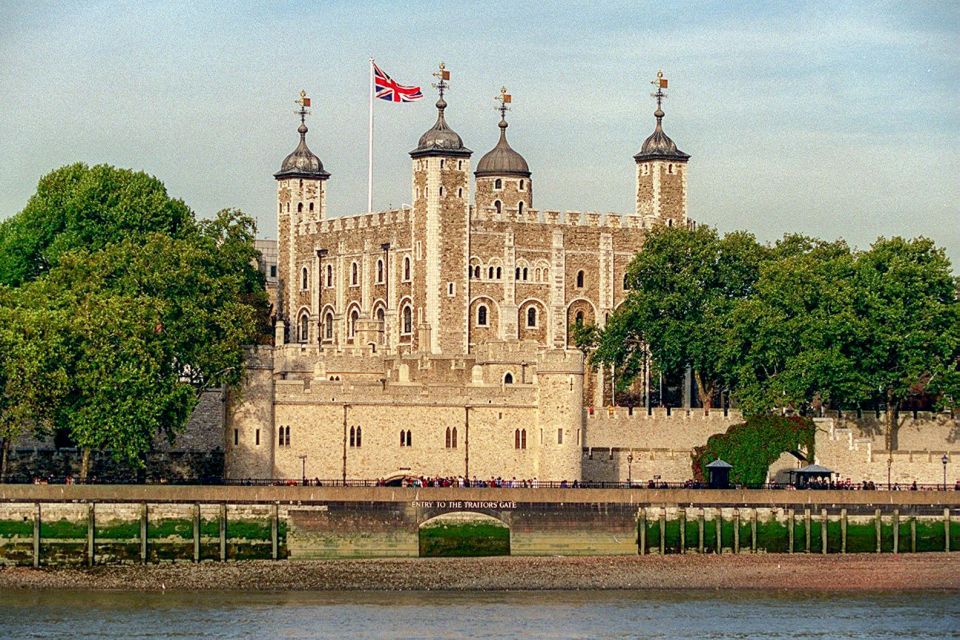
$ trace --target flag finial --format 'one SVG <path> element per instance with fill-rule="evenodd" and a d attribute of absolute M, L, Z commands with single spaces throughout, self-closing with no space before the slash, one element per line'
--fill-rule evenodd
<path fill-rule="evenodd" d="M 301 116 L 301 124 L 305 126 L 305 116 L 311 112 L 307 109 L 311 106 L 311 99 L 306 94 L 305 90 L 301 90 L 298 99 L 294 101 L 301 108 L 293 113 Z"/>
<path fill-rule="evenodd" d="M 657 99 L 657 109 L 654 114 L 657 119 L 659 125 L 664 115 L 661 107 L 662 105 L 662 100 L 668 96 L 662 89 L 668 88 L 668 81 L 664 76 L 662 69 L 658 70 L 656 79 L 651 82 L 658 90 L 650 95 Z"/>
<path fill-rule="evenodd" d="M 512 102 L 512 96 L 507 91 L 506 87 L 502 86 L 500 90 L 500 94 L 494 98 L 499 104 L 495 109 L 500 112 L 501 116 L 499 127 L 504 130 L 507 126 L 505 115 L 510 108 L 506 106 Z"/>
<path fill-rule="evenodd" d="M 445 91 L 448 86 L 447 82 L 450 78 L 450 72 L 446 68 L 445 63 L 440 61 L 438 71 L 433 73 L 433 77 L 437 78 L 438 82 L 431 84 L 435 88 L 439 90 L 439 101 L 443 103 L 443 96 Z"/>

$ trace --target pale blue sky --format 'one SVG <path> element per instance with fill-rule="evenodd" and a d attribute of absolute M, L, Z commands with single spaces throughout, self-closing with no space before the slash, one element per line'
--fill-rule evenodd
<path fill-rule="evenodd" d="M 314 98 L 308 142 L 331 173 L 327 203 L 332 216 L 366 210 L 367 60 L 371 55 L 399 82 L 422 85 L 427 99 L 409 105 L 376 104 L 375 209 L 410 201 L 409 152 L 436 117 L 430 73 L 442 59 L 452 71 L 447 118 L 478 158 L 494 145 L 498 133 L 493 98 L 504 83 L 514 95 L 509 132 L 512 145 L 526 157 L 533 172 L 536 208 L 630 212 L 633 207 L 633 155 L 654 126 L 649 81 L 661 66 L 671 82 L 664 126 L 690 160 L 689 207 L 691 217 L 724 230 L 748 229 L 767 241 L 792 230 L 864 245 L 879 235 L 933 236 L 960 264 L 960 3 L 505 2 L 117 3 L 50 4 L 0 0 L 0 218 L 21 210 L 42 174 L 70 162 L 106 163 L 148 171 L 203 216 L 232 205 L 257 216 L 263 237 L 275 235 L 273 173 L 297 142 L 293 101 L 302 87 Z"/>

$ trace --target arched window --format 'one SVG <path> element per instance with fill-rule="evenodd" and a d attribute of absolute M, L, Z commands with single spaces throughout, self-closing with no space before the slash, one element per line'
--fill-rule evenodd
<path fill-rule="evenodd" d="M 502 269 L 501 267 L 497 267 L 496 270 L 496 279 L 499 280 L 502 278 Z"/>
<path fill-rule="evenodd" d="M 356 433 L 356 445 L 358 448 L 362 446 L 362 428 L 359 426 L 357 426 Z"/>
<path fill-rule="evenodd" d="M 584 272 L 585 271 L 581 270 L 577 272 L 576 279 L 576 288 L 584 288 Z"/>
<path fill-rule="evenodd" d="M 523 269 L 523 281 L 526 282 L 527 280 L 527 269 L 525 266 Z"/>
<path fill-rule="evenodd" d="M 289 425 L 285 427 L 285 446 L 290 446 L 290 427 Z"/>
<path fill-rule="evenodd" d="M 308 287 L 309 283 L 308 269 L 305 267 L 303 267 L 301 273 L 301 289 L 305 291 Z"/>
<path fill-rule="evenodd" d="M 359 316 L 359 310 L 355 309 L 350 313 L 349 332 L 349 337 L 353 338 L 356 333 L 357 323 Z"/>
<path fill-rule="evenodd" d="M 537 311 L 536 307 L 530 306 L 527 311 L 527 327 L 532 328 L 537 326 Z"/>
<path fill-rule="evenodd" d="M 349 442 L 349 446 L 351 447 L 355 447 L 355 428 L 351 426 L 350 429 Z"/>
<path fill-rule="evenodd" d="M 304 343 L 308 341 L 309 337 L 309 316 L 305 313 L 300 316 L 298 327 L 298 336 L 299 342 Z"/>
<path fill-rule="evenodd" d="M 326 340 L 333 340 L 333 314 L 330 312 L 328 312 L 325 317 L 324 322 L 324 336 Z"/>
<path fill-rule="evenodd" d="M 328 288 L 333 287 L 333 270 L 332 265 L 328 264 L 326 268 L 326 285 Z"/>
<path fill-rule="evenodd" d="M 486 305 L 480 305 L 477 310 L 477 326 L 487 326 L 488 318 L 488 311 Z"/>
<path fill-rule="evenodd" d="M 302 202 L 297 204 L 297 211 L 298 213 L 302 213 L 303 209 L 303 204 Z"/>
<path fill-rule="evenodd" d="M 518 213 L 521 214 L 523 213 L 523 208 L 524 204 L 521 200 L 518 204 Z"/>
<path fill-rule="evenodd" d="M 403 311 L 402 334 L 408 335 L 412 333 L 412 308 L 408 305 L 404 307 Z"/>
<path fill-rule="evenodd" d="M 444 188 L 442 185 L 439 189 L 439 197 L 443 197 L 444 195 Z"/>
<path fill-rule="evenodd" d="M 445 161 L 446 160 L 442 159 L 440 161 L 440 169 L 443 169 L 445 165 Z"/>
<path fill-rule="evenodd" d="M 475 266 L 473 271 L 475 280 L 476 279 L 480 279 L 481 271 L 481 270 L 480 266 Z"/>
<path fill-rule="evenodd" d="M 278 446 L 283 446 L 284 444 L 284 428 L 285 427 L 282 426 L 278 427 Z"/>
<path fill-rule="evenodd" d="M 458 190 L 458 198 L 462 198 L 463 196 L 463 190 L 464 189 L 460 188 Z"/>
<path fill-rule="evenodd" d="M 498 177 L 494 182 L 494 189 L 497 190 L 501 190 L 502 188 L 502 180 Z M 499 207 L 498 210 L 499 212 Z"/>
<path fill-rule="evenodd" d="M 526 449 L 527 448 L 526 437 L 526 433 L 525 429 L 521 429 L 521 444 L 520 448 L 522 449 Z"/>
<path fill-rule="evenodd" d="M 502 212 L 502 204 L 500 200 L 496 200 L 494 203 L 495 209 L 497 214 L 503 213 Z"/>
<path fill-rule="evenodd" d="M 673 225 L 673 221 L 672 219 L 668 219 L 668 227 L 672 227 Z"/>
<path fill-rule="evenodd" d="M 382 259 L 378 259 L 377 262 L 376 272 L 377 274 L 377 284 L 383 283 L 384 279 L 384 263 Z"/>
<path fill-rule="evenodd" d="M 412 446 L 412 431 L 407 429 L 406 434 L 406 446 L 408 447 Z"/>
<path fill-rule="evenodd" d="M 520 449 L 521 440 L 520 435 L 520 430 L 516 428 L 515 433 L 515 449 Z"/>
<path fill-rule="evenodd" d="M 508 372 L 504 375 L 503 383 L 506 384 L 513 384 L 513 377 L 512 373 Z"/>
<path fill-rule="evenodd" d="M 385 312 L 383 307 L 379 307 L 376 312 L 376 318 L 378 322 L 382 325 L 384 322 L 385 318 Z"/>
<path fill-rule="evenodd" d="M 495 268 L 491 266 L 491 267 L 488 268 L 488 279 L 493 280 L 495 272 Z"/>
<path fill-rule="evenodd" d="M 628 278 L 628 274 L 624 274 L 623 279 L 623 289 L 625 290 L 629 290 L 630 288 Z"/>
<path fill-rule="evenodd" d="M 404 281 L 409 281 L 411 278 L 411 268 L 409 255 L 404 258 L 403 277 Z"/>
<path fill-rule="evenodd" d="M 354 286 L 358 285 L 359 273 L 358 274 L 359 269 L 358 264 L 354 261 L 351 265 L 351 285 Z"/>
<path fill-rule="evenodd" d="M 534 277 L 536 282 L 538 282 L 542 281 L 542 269 L 538 267 L 535 271 Z"/>
<path fill-rule="evenodd" d="M 406 431 L 401 429 L 400 434 L 400 446 L 402 447 L 406 446 Z"/>
<path fill-rule="evenodd" d="M 521 270 L 518 266 L 515 271 L 515 280 L 520 280 L 521 272 Z"/>
<path fill-rule="evenodd" d="M 311 202 L 308 207 L 309 211 L 312 212 L 314 211 L 314 204 L 315 203 Z"/>
<path fill-rule="evenodd" d="M 445 440 L 445 448 L 451 448 L 451 431 L 450 427 L 446 427 Z"/>
<path fill-rule="evenodd" d="M 524 191 L 525 189 L 525 181 L 524 179 L 520 179 L 518 185 L 518 187 L 520 191 Z"/>
<path fill-rule="evenodd" d="M 458 170 L 462 170 L 463 165 L 463 161 L 462 160 L 458 160 Z"/>
<path fill-rule="evenodd" d="M 577 327 L 582 327 L 584 323 L 584 315 L 583 311 L 577 311 L 575 317 L 575 323 Z"/>
<path fill-rule="evenodd" d="M 452 431 L 452 448 L 457 448 L 457 429 L 455 426 Z"/>
<path fill-rule="evenodd" d="M 544 268 L 543 271 L 543 281 L 548 283 L 549 279 L 549 268 Z"/>

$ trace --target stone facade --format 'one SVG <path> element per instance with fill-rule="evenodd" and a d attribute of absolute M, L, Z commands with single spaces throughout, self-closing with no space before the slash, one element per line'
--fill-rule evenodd
<path fill-rule="evenodd" d="M 285 160 L 277 179 L 278 244 L 275 345 L 251 350 L 246 386 L 229 399 L 224 439 L 227 478 L 387 479 L 418 475 L 516 479 L 622 481 L 654 478 L 678 482 L 690 478 L 691 451 L 741 418 L 738 413 L 636 412 L 612 407 L 604 372 L 589 370 L 574 344 L 572 328 L 579 324 L 603 324 L 626 297 L 624 273 L 652 227 L 693 225 L 687 214 L 687 156 L 663 133 L 659 104 L 655 130 L 635 157 L 637 210 L 629 214 L 535 210 L 532 177 L 526 161 L 507 144 L 503 117 L 500 143 L 478 163 L 471 205 L 471 152 L 446 122 L 441 94 L 437 122 L 411 154 L 411 207 L 352 216 L 329 217 L 325 203 L 329 175 L 307 148 L 301 123 L 301 146 Z M 818 461 L 845 474 L 876 479 L 876 453 L 850 455 L 841 427 L 825 426 L 818 438 Z M 932 471 L 908 462 L 898 468 L 933 482 Z M 922 451 L 949 449 L 946 436 L 923 446 Z"/>

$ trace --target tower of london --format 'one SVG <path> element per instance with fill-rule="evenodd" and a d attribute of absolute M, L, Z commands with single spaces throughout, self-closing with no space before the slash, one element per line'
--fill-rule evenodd
<path fill-rule="evenodd" d="M 326 192 L 337 183 L 308 145 L 305 110 L 301 109 L 298 144 L 276 172 L 278 245 L 274 343 L 251 352 L 245 386 L 228 401 L 225 442 L 227 478 L 395 478 L 406 475 L 537 478 L 549 481 L 585 479 L 585 430 L 594 411 L 613 404 L 611 380 L 587 366 L 573 339 L 576 325 L 604 325 L 610 314 L 626 299 L 626 269 L 652 227 L 692 225 L 687 213 L 687 156 L 664 131 L 659 97 L 652 131 L 629 164 L 635 175 L 635 211 L 611 213 L 540 210 L 535 202 L 535 172 L 507 139 L 506 90 L 502 92 L 498 143 L 473 164 L 474 153 L 447 120 L 453 113 L 445 98 L 446 83 L 441 78 L 436 118 L 410 152 L 411 206 L 353 216 L 329 215 Z"/>

